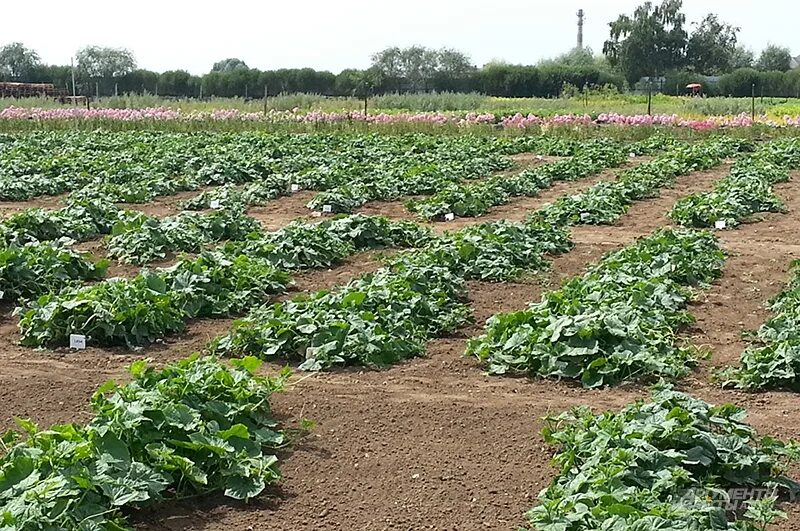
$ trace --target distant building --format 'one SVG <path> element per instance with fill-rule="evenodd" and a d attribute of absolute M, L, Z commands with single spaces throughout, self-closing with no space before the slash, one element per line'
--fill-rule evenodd
<path fill-rule="evenodd" d="M 797 56 L 792 58 L 790 62 L 790 66 L 793 70 L 794 69 L 800 68 L 800 55 Z"/>

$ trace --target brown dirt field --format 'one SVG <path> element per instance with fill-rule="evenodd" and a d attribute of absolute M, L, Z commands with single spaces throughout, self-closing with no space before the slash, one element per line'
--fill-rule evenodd
<path fill-rule="evenodd" d="M 54 209 L 64 207 L 63 201 L 69 194 L 62 194 L 54 196 L 42 196 L 28 201 L 14 202 L 0 202 L 0 219 L 19 212 L 29 208 L 43 208 Z"/>
<path fill-rule="evenodd" d="M 249 208 L 247 212 L 249 216 L 253 217 L 260 221 L 265 230 L 272 231 L 277 230 L 285 226 L 292 221 L 299 219 L 314 220 L 320 216 L 313 216 L 312 211 L 307 208 L 306 204 L 318 193 L 314 191 L 303 190 L 288 196 L 284 196 L 268 202 L 263 206 L 254 206 Z"/>
<path fill-rule="evenodd" d="M 470 281 L 467 289 L 477 322 L 451 336 L 430 341 L 426 356 L 380 371 L 349 369 L 308 376 L 299 374 L 287 391 L 274 397 L 274 413 L 290 426 L 302 418 L 314 419 L 318 426 L 281 456 L 284 479 L 248 506 L 216 497 L 160 507 L 133 515 L 139 530 L 361 530 L 434 529 L 441 530 L 514 529 L 524 524 L 524 512 L 536 503 L 536 495 L 555 474 L 549 463 L 552 452 L 540 439 L 541 417 L 582 403 L 598 410 L 617 409 L 648 393 L 638 385 L 590 391 L 562 382 L 485 376 L 475 361 L 462 356 L 466 339 L 481 332 L 481 322 L 497 312 L 519 309 L 565 278 L 578 274 L 603 254 L 670 222 L 665 216 L 677 197 L 708 188 L 728 170 L 724 167 L 683 177 L 660 197 L 635 204 L 615 226 L 574 228 L 575 250 L 554 258 L 552 274 L 522 282 L 494 284 Z M 800 175 L 793 181 L 775 188 L 786 200 L 789 213 L 764 216 L 763 221 L 720 233 L 723 245 L 731 254 L 723 277 L 699 296 L 692 309 L 698 322 L 684 334 L 696 343 L 709 346 L 713 358 L 680 386 L 698 396 L 717 403 L 732 401 L 749 409 L 752 424 L 765 434 L 800 438 L 800 424 L 791 421 L 800 399 L 791 393 L 750 394 L 719 389 L 708 382 L 708 367 L 734 363 L 743 345 L 737 336 L 742 327 L 754 328 L 767 316 L 762 303 L 782 288 L 789 260 L 800 252 L 796 235 L 800 220 Z M 109 377 L 124 377 L 123 366 L 143 354 L 91 348 L 79 353 L 46 353 L 16 347 L 16 322 L 5 312 L 0 324 L 0 338 L 7 346 L 0 353 L 0 430 L 11 425 L 11 416 L 28 416 L 43 424 L 88 419 L 86 401 L 94 388 Z M 191 323 L 187 333 L 143 353 L 161 362 L 184 356 L 230 326 L 229 320 Z M 374 252 L 354 256 L 339 268 L 299 275 L 295 290 L 304 291 L 342 282 L 379 265 Z M 791 506 L 790 521 L 773 529 L 800 530 L 800 508 Z"/>

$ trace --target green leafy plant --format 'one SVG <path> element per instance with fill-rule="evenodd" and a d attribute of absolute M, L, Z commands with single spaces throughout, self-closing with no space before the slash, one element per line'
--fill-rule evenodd
<path fill-rule="evenodd" d="M 183 212 L 175 216 L 159 219 L 141 214 L 114 225 L 111 235 L 106 244 L 109 256 L 129 263 L 142 264 L 166 257 L 167 253 L 184 252 L 200 252 L 207 244 L 227 240 L 234 241 L 257 237 L 261 232 L 261 226 L 257 220 L 245 215 L 240 209 L 230 208 L 206 214 Z"/>
<path fill-rule="evenodd" d="M 495 315 L 488 320 L 485 334 L 469 341 L 466 352 L 486 363 L 491 374 L 526 374 L 554 378 L 578 379 L 585 387 L 598 387 L 632 379 L 645 379 L 657 377 L 677 378 L 687 373 L 697 356 L 693 349 L 675 346 L 674 332 L 692 320 L 684 308 L 691 296 L 688 286 L 704 285 L 720 275 L 724 257 L 712 235 L 705 232 L 661 230 L 627 247 L 608 255 L 584 275 L 567 281 L 560 289 L 543 294 L 541 302 L 532 304 L 527 310 Z"/>
<path fill-rule="evenodd" d="M 210 347 L 213 352 L 229 355 L 253 354 L 268 359 L 276 358 L 301 361 L 302 370 L 319 370 L 334 365 L 355 364 L 379 366 L 422 354 L 426 339 L 453 330 L 468 320 L 469 308 L 463 301 L 465 288 L 461 279 L 446 269 L 435 265 L 419 266 L 397 264 L 363 276 L 347 285 L 329 292 L 324 291 L 256 309 L 244 319 L 235 323 L 233 331 L 213 342 Z"/>
<path fill-rule="evenodd" d="M 101 279 L 106 275 L 108 260 L 90 261 L 87 254 L 78 252 L 68 248 L 62 240 L 54 242 L 31 242 L 21 246 L 13 245 L 0 249 L 0 299 L 15 301 L 37 297 L 46 293 L 57 292 L 64 288 L 77 286 L 84 281 Z"/>
<path fill-rule="evenodd" d="M 122 385 L 110 381 L 99 388 L 90 401 L 94 416 L 87 425 L 63 424 L 40 430 L 30 421 L 17 421 L 28 437 L 24 440 L 10 431 L 1 440 L 6 450 L 0 459 L 0 523 L 3 529 L 30 531 L 45 529 L 69 529 L 126 530 L 124 510 L 156 502 L 218 492 L 235 499 L 251 499 L 280 478 L 276 458 L 270 451 L 286 442 L 270 414 L 269 397 L 282 388 L 286 377 L 264 378 L 255 374 L 260 362 L 253 358 L 234 360 L 230 368 L 211 358 L 194 356 L 156 371 L 141 361 L 131 365 L 132 382 Z"/>
<path fill-rule="evenodd" d="M 89 344 L 143 346 L 169 334 L 181 331 L 189 319 L 200 316 L 221 316 L 234 315 L 265 301 L 269 296 L 282 292 L 289 280 L 288 275 L 274 267 L 269 261 L 245 256 L 229 257 L 220 253 L 204 252 L 195 259 L 181 261 L 171 268 L 153 271 L 145 270 L 131 279 L 120 278 L 107 280 L 93 285 L 67 289 L 57 294 L 45 294 L 17 309 L 22 344 L 28 346 L 61 346 L 67 344 L 70 334 L 86 335 Z"/>
<path fill-rule="evenodd" d="M 532 529 L 543 531 L 580 531 L 588 529 L 665 530 L 761 530 L 779 514 L 767 501 L 751 502 L 744 521 L 730 522 L 725 511 L 728 492 L 739 487 L 798 491 L 800 485 L 786 476 L 789 464 L 796 461 L 799 455 L 795 444 L 759 436 L 744 420 L 745 411 L 731 404 L 715 406 L 664 387 L 654 390 L 651 401 L 639 401 L 620 411 L 594 415 L 585 406 L 547 419 L 543 434 L 545 441 L 558 449 L 553 462 L 558 470 L 556 478 L 539 496 L 539 504 L 526 515 Z"/>

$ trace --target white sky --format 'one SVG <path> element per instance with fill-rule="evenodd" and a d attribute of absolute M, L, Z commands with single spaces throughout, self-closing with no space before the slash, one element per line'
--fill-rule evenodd
<path fill-rule="evenodd" d="M 229 57 L 240 57 L 251 67 L 262 69 L 309 67 L 337 72 L 347 67 L 367 67 L 371 53 L 391 45 L 405 46 L 415 44 L 436 47 L 448 46 L 467 52 L 478 66 L 494 58 L 527 65 L 568 50 L 576 44 L 576 11 L 582 7 L 586 13 L 584 42 L 598 54 L 608 33 L 608 23 L 624 12 L 631 13 L 642 0 L 405 0 L 388 2 L 376 0 L 243 0 L 215 1 L 135 0 L 131 1 L 87 0 L 68 2 L 50 0 L 26 1 L 0 0 L 0 45 L 18 40 L 37 50 L 46 63 L 67 64 L 77 49 L 88 44 L 129 48 L 134 52 L 140 67 L 158 71 L 183 68 L 195 74 L 208 72 L 215 61 Z M 768 42 L 788 46 L 796 56 L 800 53 L 799 8 L 797 0 L 684 0 L 684 10 L 690 22 L 699 20 L 708 12 L 718 13 L 722 19 L 742 28 L 740 42 L 758 53 Z"/>

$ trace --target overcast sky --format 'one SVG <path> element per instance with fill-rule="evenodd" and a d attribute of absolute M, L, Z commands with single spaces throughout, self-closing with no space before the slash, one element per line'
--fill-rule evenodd
<path fill-rule="evenodd" d="M 576 11 L 582 7 L 586 12 L 585 44 L 599 53 L 608 34 L 608 23 L 624 12 L 631 13 L 640 0 L 405 0 L 388 2 L 377 0 L 244 0 L 218 1 L 137 0 L 133 1 L 85 0 L 66 3 L 52 0 L 22 1 L 5 0 L 0 7 L 0 44 L 19 41 L 37 50 L 45 63 L 68 64 L 76 49 L 89 44 L 128 48 L 134 52 L 140 67 L 157 71 L 183 68 L 195 74 L 207 72 L 216 60 L 236 56 L 255 68 L 309 67 L 337 72 L 348 67 L 367 67 L 371 53 L 391 45 L 405 46 L 415 44 L 433 47 L 449 46 L 467 52 L 479 66 L 495 58 L 528 65 L 563 52 L 576 45 Z M 800 9 L 796 0 L 684 0 L 684 10 L 690 22 L 698 21 L 708 12 L 718 13 L 722 19 L 742 28 L 740 42 L 757 52 L 769 43 L 788 46 L 796 56 L 800 53 Z"/>

